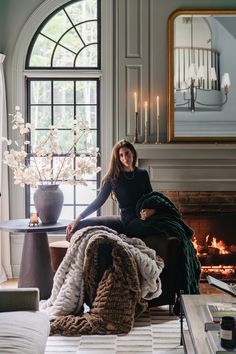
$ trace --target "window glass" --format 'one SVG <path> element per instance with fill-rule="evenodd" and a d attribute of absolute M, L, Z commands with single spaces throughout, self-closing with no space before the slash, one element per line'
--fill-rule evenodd
<path fill-rule="evenodd" d="M 87 186 L 79 185 L 77 186 L 76 191 L 76 198 L 77 204 L 82 204 L 86 205 L 89 201 L 89 203 L 93 201 L 95 199 L 97 192 L 97 186 L 95 181 L 91 181 L 93 182 L 87 182 L 88 185 Z"/>
<path fill-rule="evenodd" d="M 47 37 L 56 42 L 59 41 L 60 37 L 67 31 L 71 28 L 71 23 L 64 10 L 61 10 L 52 17 L 46 24 L 41 31 L 41 32 L 45 37 L 46 38 Z"/>
<path fill-rule="evenodd" d="M 96 56 L 97 50 L 97 46 L 96 44 L 92 44 L 85 47 L 79 52 L 79 53 L 76 59 L 75 64 L 76 67 L 83 67 L 98 66 L 97 61 L 97 54 Z"/>
<path fill-rule="evenodd" d="M 96 128 L 97 123 L 96 110 L 96 106 L 77 106 L 76 109 L 76 116 L 83 121 L 88 123 L 90 128 Z"/>
<path fill-rule="evenodd" d="M 73 150 L 74 154 L 73 166 L 78 166 L 78 154 L 89 149 L 100 148 L 99 134 L 98 129 L 99 125 L 99 80 L 97 76 L 97 71 L 100 67 L 101 48 L 100 31 L 101 22 L 100 17 L 100 1 L 94 0 L 80 0 L 78 1 L 71 1 L 67 4 L 60 7 L 53 13 L 40 25 L 29 46 L 26 61 L 26 67 L 29 71 L 33 69 L 41 70 L 40 77 L 34 77 L 34 70 L 27 80 L 27 121 L 33 123 L 35 129 L 31 136 L 31 144 L 28 148 L 31 164 L 37 163 L 41 169 L 45 169 L 43 179 L 49 180 L 50 176 L 47 172 L 52 165 L 56 175 L 59 167 L 75 140 L 77 141 L 76 146 Z M 66 219 L 73 219 L 81 211 L 96 197 L 101 175 L 93 173 L 85 176 L 88 186 L 86 187 L 76 183 L 75 177 L 73 185 L 58 180 L 64 195 L 64 203 L 62 212 L 60 217 Z M 51 125 L 56 127 L 59 144 L 58 153 L 54 156 L 32 157 L 38 138 L 46 142 Z M 26 216 L 35 212 L 33 197 L 35 188 L 26 187 Z M 86 122 L 90 129 L 89 134 L 80 138 L 80 131 L 75 132 L 71 130 L 74 126 L 76 120 Z M 84 68 L 91 71 L 87 78 L 84 74 Z M 63 75 L 58 74 L 59 69 L 63 69 Z"/>
<path fill-rule="evenodd" d="M 62 210 L 60 216 L 61 219 L 70 220 L 72 220 L 71 215 L 75 214 L 74 213 L 74 207 L 72 206 L 68 206 L 64 205 Z"/>
<path fill-rule="evenodd" d="M 74 106 L 72 105 L 66 105 L 68 106 L 62 105 L 54 105 L 53 109 L 54 125 L 58 128 L 68 128 L 72 126 L 75 118 L 74 115 Z"/>
<path fill-rule="evenodd" d="M 54 81 L 53 86 L 53 96 L 54 104 L 58 104 L 56 103 L 62 104 L 66 104 L 73 103 L 74 101 L 74 96 L 73 98 L 74 92 L 74 82 L 72 81 L 62 81 L 58 80 L 60 81 Z"/>
<path fill-rule="evenodd" d="M 39 80 L 41 81 L 32 81 L 31 86 L 31 93 L 30 91 L 31 99 L 31 103 L 34 104 L 50 104 L 51 102 L 51 81 Z"/>
<path fill-rule="evenodd" d="M 73 28 L 63 36 L 60 42 L 61 44 L 73 52 L 76 53 L 82 49 L 84 45 L 81 39 L 78 35 L 77 31 Z"/>
<path fill-rule="evenodd" d="M 52 66 L 55 67 L 72 67 L 74 66 L 75 54 L 60 46 L 57 46 L 55 50 L 55 53 L 53 57 Z"/>
<path fill-rule="evenodd" d="M 40 34 L 39 33 L 37 40 L 34 45 L 30 59 L 30 66 L 33 67 L 47 67 L 51 66 L 51 59 L 55 45 L 55 43 L 50 39 L 45 37 Z"/>
<path fill-rule="evenodd" d="M 76 30 L 79 32 L 80 36 L 85 44 L 86 45 L 88 45 L 92 43 L 96 43 L 97 41 L 97 25 L 96 21 L 89 21 L 76 26 Z"/>
<path fill-rule="evenodd" d="M 48 128 L 48 127 L 51 123 L 51 106 L 43 106 L 38 105 L 34 106 L 31 106 L 30 111 L 31 109 L 31 121 L 36 129 L 43 128 Z"/>
<path fill-rule="evenodd" d="M 77 2 L 66 7 L 66 11 L 68 15 L 71 19 L 74 24 L 78 24 L 78 23 L 97 18 L 97 0 L 88 0 L 84 1 L 77 1 Z"/>
<path fill-rule="evenodd" d="M 79 81 L 77 82 L 76 83 L 76 99 L 82 104 L 87 104 L 89 103 L 96 104 L 97 95 L 96 94 L 96 82 L 94 81 Z"/>
<path fill-rule="evenodd" d="M 51 126 L 56 127 L 57 143 L 55 153 L 56 155 L 51 158 L 50 156 L 40 157 L 31 157 L 31 164 L 38 166 L 40 171 L 44 171 L 42 175 L 43 180 L 50 181 L 51 176 L 55 180 L 59 171 L 63 161 L 66 162 L 65 155 L 72 151 L 73 141 L 77 142 L 73 150 L 75 157 L 70 163 L 78 169 L 80 165 L 80 160 L 78 156 L 87 151 L 98 147 L 98 120 L 97 113 L 98 109 L 97 105 L 98 101 L 98 79 L 87 79 L 51 79 L 46 81 L 41 79 L 28 79 L 29 94 L 28 111 L 28 121 L 34 124 L 35 130 L 31 132 L 31 145 L 28 149 L 29 154 L 34 153 L 39 140 L 44 141 L 43 146 L 46 146 Z M 80 205 L 85 206 L 89 204 L 95 197 L 97 193 L 98 179 L 98 175 L 95 173 L 83 176 L 88 183 L 88 187 L 81 186 L 74 176 L 74 185 L 65 184 L 62 180 L 58 180 L 64 193 L 65 199 L 63 208 L 67 208 L 63 213 L 67 214 L 71 211 L 70 219 L 75 217 L 76 210 Z M 89 133 L 84 136 L 84 130 L 77 129 L 76 131 L 72 130 L 76 121 L 81 121 L 86 122 L 90 129 Z M 34 190 L 33 188 L 28 188 L 28 192 L 29 196 L 26 202 L 30 204 L 30 213 L 34 208 L 34 203 L 32 197 Z M 85 165 L 96 164 L 96 161 L 92 162 L 89 158 Z M 50 175 L 50 170 L 53 165 L 53 176 Z M 86 152 L 83 158 L 86 162 Z M 47 92 L 48 96 L 44 93 Z"/>
<path fill-rule="evenodd" d="M 71 202 L 74 198 L 74 188 L 75 190 L 74 186 L 70 185 L 66 183 L 61 183 L 60 185 L 60 189 L 62 190 L 64 197 L 64 205 L 69 204 L 67 205 L 71 205 Z"/>
<path fill-rule="evenodd" d="M 85 68 L 98 68 L 99 64 L 100 50 L 100 41 L 98 27 L 100 24 L 100 19 L 98 18 L 97 7 L 98 7 L 97 0 L 86 0 L 74 2 L 57 10 L 54 15 L 50 15 L 43 25 L 40 26 L 32 41 L 27 57 L 26 64 L 28 68 L 35 67 L 43 69 L 47 67 L 56 68 Z"/>

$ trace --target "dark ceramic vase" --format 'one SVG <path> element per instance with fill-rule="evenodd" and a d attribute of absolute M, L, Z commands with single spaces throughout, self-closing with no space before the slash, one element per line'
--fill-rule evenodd
<path fill-rule="evenodd" d="M 52 184 L 50 185 L 39 185 L 33 196 L 34 201 L 36 210 L 40 219 L 43 224 L 56 224 L 59 217 L 62 209 L 64 198 L 63 193 L 59 187 L 59 185 Z"/>

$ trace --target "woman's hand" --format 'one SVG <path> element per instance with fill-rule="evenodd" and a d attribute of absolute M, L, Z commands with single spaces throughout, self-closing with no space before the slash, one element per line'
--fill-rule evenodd
<path fill-rule="evenodd" d="M 156 213 L 156 210 L 154 209 L 142 209 L 140 212 L 140 216 L 141 220 L 145 220 Z"/>
<path fill-rule="evenodd" d="M 67 225 L 66 232 L 66 240 L 69 241 L 71 237 L 71 235 L 73 231 L 75 223 L 75 220 L 73 221 Z"/>
<path fill-rule="evenodd" d="M 77 218 L 67 225 L 66 232 L 66 240 L 69 241 L 70 241 L 71 237 L 79 223 L 79 222 L 81 219 L 80 214 Z"/>

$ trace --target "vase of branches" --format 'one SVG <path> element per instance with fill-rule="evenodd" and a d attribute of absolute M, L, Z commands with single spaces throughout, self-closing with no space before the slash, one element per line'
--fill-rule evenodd
<path fill-rule="evenodd" d="M 46 185 L 39 185 L 35 192 L 33 197 L 37 213 L 43 225 L 44 224 L 55 224 L 60 216 L 63 204 L 64 198 L 63 192 L 61 190 L 58 184 L 50 184 Z"/>
<path fill-rule="evenodd" d="M 3 137 L 2 139 L 6 144 L 7 148 L 4 154 L 4 162 L 12 169 L 13 173 L 14 183 L 23 187 L 26 185 L 37 188 L 34 194 L 35 207 L 39 217 L 43 224 L 51 224 L 56 223 L 60 215 L 63 204 L 63 194 L 58 185 L 65 183 L 73 185 L 87 185 L 86 180 L 86 176 L 95 174 L 100 171 L 100 167 L 97 167 L 98 148 L 94 148 L 87 143 L 87 139 L 90 134 L 90 129 L 87 122 L 75 119 L 71 130 L 71 142 L 66 149 L 61 146 L 60 142 L 68 137 L 58 136 L 58 129 L 55 125 L 49 127 L 39 134 L 33 124 L 25 121 L 18 107 L 16 107 L 16 111 L 12 121 L 12 129 L 17 133 L 18 141 Z"/>

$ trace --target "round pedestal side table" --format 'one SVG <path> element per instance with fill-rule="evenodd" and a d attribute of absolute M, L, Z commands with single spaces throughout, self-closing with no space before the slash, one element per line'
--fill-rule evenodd
<path fill-rule="evenodd" d="M 46 299 L 50 298 L 53 281 L 53 276 L 54 274 L 51 267 L 51 260 L 47 233 L 61 230 L 65 230 L 69 222 L 68 220 L 60 220 L 55 224 L 39 224 L 39 226 L 29 226 L 29 219 L 14 219 L 16 220 L 11 220 L 0 223 L 0 229 L 15 233 L 25 233 L 20 269 L 18 288 L 36 287 L 39 288 L 40 294 L 40 299 Z"/>

